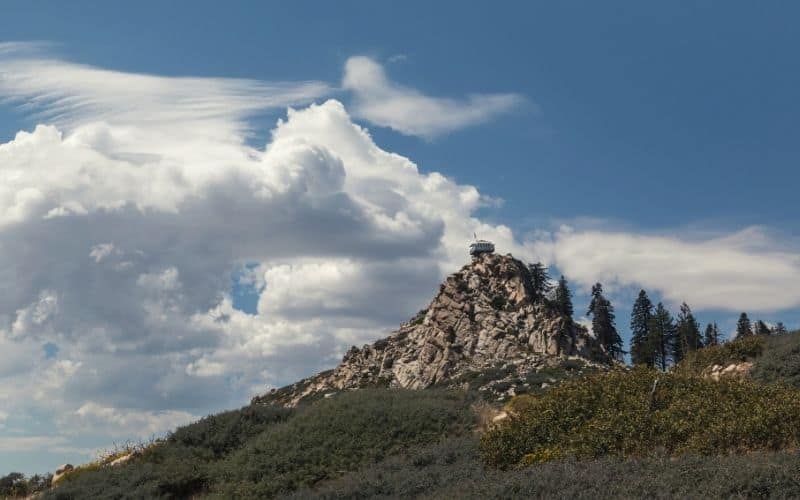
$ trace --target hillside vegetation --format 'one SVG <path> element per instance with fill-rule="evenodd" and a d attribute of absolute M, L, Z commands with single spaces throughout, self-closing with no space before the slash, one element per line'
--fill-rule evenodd
<path fill-rule="evenodd" d="M 261 498 L 273 496 L 325 480 L 450 436 L 469 434 L 476 419 L 465 394 L 452 392 L 384 390 L 371 389 L 351 392 L 295 410 L 264 406 L 253 406 L 207 418 L 176 431 L 163 444 L 151 447 L 135 460 L 123 466 L 76 472 L 69 475 L 45 496 L 60 499 L 109 498 L 183 498 L 200 493 L 221 498 Z"/>
<path fill-rule="evenodd" d="M 76 470 L 45 494 L 45 498 L 340 498 L 517 498 L 521 497 L 594 498 L 599 490 L 608 498 L 800 498 L 800 456 L 793 450 L 800 446 L 800 391 L 797 387 L 800 334 L 777 337 L 753 337 L 693 352 L 670 374 L 644 368 L 568 377 L 548 389 L 515 397 L 504 408 L 513 415 L 480 434 L 476 408 L 487 408 L 483 397 L 475 391 L 367 389 L 345 392 L 292 409 L 255 405 L 205 418 L 178 430 L 125 465 Z M 703 375 L 708 365 L 754 361 L 751 380 L 725 379 L 716 382 Z"/>
<path fill-rule="evenodd" d="M 674 370 L 679 373 L 690 375 L 701 375 L 711 367 L 715 365 L 723 366 L 732 363 L 754 360 L 761 357 L 766 348 L 768 357 L 784 356 L 775 352 L 776 343 L 771 337 L 757 336 L 748 336 L 729 343 L 706 347 L 689 353 Z M 786 335 L 786 340 L 800 346 L 800 338 L 790 335 Z M 764 360 L 759 359 L 759 365 Z"/>
<path fill-rule="evenodd" d="M 520 396 L 511 402 L 513 417 L 483 436 L 481 447 L 488 464 L 504 468 L 538 463 L 571 457 L 592 458 L 607 456 L 643 456 L 658 450 L 671 455 L 691 453 L 716 454 L 796 447 L 800 442 L 800 392 L 793 388 L 776 385 L 763 386 L 751 381 L 728 378 L 719 381 L 676 373 L 664 373 L 645 368 L 592 376 L 564 383 L 541 396 Z"/>
<path fill-rule="evenodd" d="M 630 459 L 614 457 L 578 461 L 573 459 L 546 463 L 520 469 L 502 470 L 484 466 L 475 438 L 464 437 L 447 440 L 439 444 L 421 449 L 411 456 L 397 456 L 333 480 L 321 483 L 315 488 L 301 489 L 288 498 L 295 499 L 364 499 L 369 498 L 484 499 L 534 498 L 595 500 L 599 498 L 695 499 L 728 498 L 800 498 L 800 483 L 797 479 L 800 461 L 796 453 L 781 452 L 726 456 L 707 456 L 687 455 L 675 458 L 660 454 L 646 458 Z"/>

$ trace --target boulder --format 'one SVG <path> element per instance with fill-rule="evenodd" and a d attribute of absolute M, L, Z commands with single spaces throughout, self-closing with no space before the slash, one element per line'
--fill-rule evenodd
<path fill-rule="evenodd" d="M 715 381 L 719 381 L 723 377 L 730 378 L 728 377 L 741 378 L 747 376 L 754 365 L 752 362 L 742 361 L 744 362 L 737 362 L 731 363 L 724 367 L 716 364 L 707 369 L 704 373 L 705 376 Z"/>
<path fill-rule="evenodd" d="M 492 423 L 498 423 L 504 420 L 509 416 L 507 412 L 503 411 L 498 414 L 492 418 Z"/>
<path fill-rule="evenodd" d="M 138 451 L 132 451 L 127 453 L 120 456 L 108 463 L 109 466 L 118 466 L 126 463 L 136 456 L 141 453 Z"/>
<path fill-rule="evenodd" d="M 68 463 L 62 465 L 57 468 L 51 480 L 51 484 L 55 484 L 62 479 L 68 473 L 74 469 L 74 465 Z"/>

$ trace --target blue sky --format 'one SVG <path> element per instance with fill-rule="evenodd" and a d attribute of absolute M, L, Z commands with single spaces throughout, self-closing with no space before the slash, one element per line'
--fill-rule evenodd
<path fill-rule="evenodd" d="M 167 75 L 193 75 L 277 79 L 338 80 L 344 59 L 358 53 L 385 59 L 401 56 L 389 69 L 395 79 L 434 94 L 460 95 L 474 91 L 515 91 L 530 97 L 535 104 L 490 126 L 466 130 L 430 143 L 376 129 L 376 141 L 413 158 L 422 167 L 441 171 L 507 200 L 496 216 L 516 224 L 527 224 L 533 214 L 566 218 L 590 215 L 625 220 L 644 227 L 675 226 L 706 218 L 732 225 L 778 223 L 790 231 L 797 229 L 798 220 L 787 208 L 800 175 L 795 167 L 800 151 L 792 129 L 800 106 L 796 93 L 800 78 L 794 50 L 798 40 L 791 9 L 723 2 L 655 7 L 641 2 L 621 2 L 614 9 L 591 2 L 523 3 L 503 9 L 484 7 L 456 8 L 445 2 L 433 6 L 393 8 L 361 2 L 271 4 L 248 1 L 228 10 L 213 2 L 180 3 L 140 2 L 134 10 L 84 1 L 65 6 L 10 2 L 0 24 L 6 40 L 45 40 L 57 43 L 57 51 L 75 60 L 107 68 Z M 12 136 L 21 123 L 6 107 L 0 126 L 4 138 Z M 584 195 L 560 203 L 565 188 Z"/>
<path fill-rule="evenodd" d="M 532 214 L 569 218 L 590 214 L 629 221 L 642 226 L 677 226 L 691 220 L 714 219 L 731 225 L 777 223 L 791 231 L 799 226 L 785 203 L 795 194 L 799 149 L 792 128 L 800 106 L 796 93 L 800 75 L 794 51 L 798 37 L 793 21 L 796 9 L 735 2 L 687 4 L 660 7 L 640 2 L 615 2 L 614 9 L 591 2 L 526 2 L 504 8 L 411 4 L 395 8 L 361 2 L 271 4 L 251 1 L 226 10 L 214 2 L 173 3 L 141 2 L 129 9 L 87 1 L 60 6 L 10 2 L 0 23 L 6 40 L 46 40 L 58 43 L 57 51 L 74 60 L 112 69 L 162 74 L 338 81 L 344 59 L 354 54 L 367 54 L 383 60 L 402 55 L 389 69 L 393 78 L 432 94 L 461 95 L 471 92 L 516 91 L 529 97 L 540 109 L 524 109 L 486 127 L 473 128 L 430 143 L 376 129 L 376 141 L 413 158 L 422 167 L 441 171 L 507 200 L 497 217 L 523 225 Z M 0 130 L 6 139 L 18 130 L 19 120 L 3 114 Z M 558 203 L 566 186 L 580 195 L 569 203 Z M 591 197 L 594 192 L 622 192 L 623 196 Z M 520 179 L 535 179 L 535 198 L 530 184 Z"/>
<path fill-rule="evenodd" d="M 441 274 L 456 269 L 461 238 L 479 228 L 522 259 L 542 258 L 575 283 L 577 311 L 586 307 L 585 291 L 597 278 L 608 285 L 626 341 L 629 308 L 640 286 L 675 310 L 682 299 L 690 302 L 702 322 L 716 320 L 728 331 L 743 308 L 757 318 L 800 326 L 800 269 L 796 194 L 800 179 L 796 118 L 800 110 L 797 18 L 800 8 L 788 3 L 524 2 L 465 6 L 463 2 L 317 2 L 138 2 L 128 5 L 92 2 L 10 2 L 0 17 L 0 42 L 13 42 L 28 58 L 17 67 L 0 58 L 0 145 L 41 123 L 55 125 L 72 148 L 77 143 L 112 163 L 134 154 L 167 157 L 163 170 L 185 163 L 187 184 L 214 187 L 184 194 L 181 182 L 158 195 L 122 189 L 136 169 L 95 193 L 69 192 L 82 173 L 59 174 L 64 155 L 53 155 L 7 198 L 22 212 L 0 231 L 38 250 L 50 241 L 40 234 L 61 234 L 62 255 L 42 267 L 48 272 L 22 283 L 18 295 L 0 301 L 0 326 L 19 353 L 40 353 L 40 369 L 74 378 L 71 402 L 0 408 L 0 470 L 45 471 L 127 432 L 157 431 L 183 419 L 244 403 L 256 388 L 282 384 L 335 363 L 343 346 L 379 336 L 425 303 Z M 414 162 L 423 177 L 436 171 L 451 179 L 442 194 L 476 187 L 485 201 L 437 207 L 454 213 L 437 222 L 421 207 L 409 223 L 395 216 L 391 238 L 368 239 L 384 218 L 368 231 L 353 220 L 328 220 L 314 210 L 342 190 L 358 203 L 369 201 L 392 215 L 399 200 L 349 185 L 373 175 L 352 151 L 371 144 L 336 142 L 351 122 L 367 128 L 379 150 Z M 292 89 L 304 95 L 205 121 L 180 122 L 167 112 L 171 96 L 143 96 L 142 115 L 121 115 L 123 90 L 145 91 L 126 80 L 133 74 L 156 75 L 179 96 L 186 76 L 206 78 L 185 93 L 204 100 L 221 78 L 265 82 L 297 82 Z M 203 151 L 210 133 L 239 134 L 241 122 L 250 129 L 243 141 L 257 152 L 284 135 L 291 154 L 316 201 L 306 205 L 294 199 L 259 210 L 227 196 L 229 186 L 208 181 L 230 164 L 249 172 L 239 149 L 222 140 Z M 69 265 L 72 250 L 98 265 L 118 258 L 116 269 L 136 269 L 130 283 L 159 290 L 129 310 L 119 303 L 128 281 L 90 271 L 97 295 L 111 297 L 100 312 L 69 301 L 89 269 Z M 392 295 L 373 280 L 394 278 L 398 264 L 414 266 L 391 315 L 359 316 L 324 294 L 341 291 L 343 275 L 380 298 Z M 231 316 L 239 326 L 221 333 L 206 325 L 177 335 L 175 342 L 136 335 L 152 318 L 139 312 L 180 311 L 182 320 L 161 327 L 170 332 L 202 311 Z M 133 367 L 147 359 L 159 375 L 130 387 L 131 394 L 160 393 L 142 404 L 110 395 L 112 382 L 122 375 L 110 368 L 128 348 Z M 121 74 L 117 89 L 103 96 L 103 83 L 83 88 L 87 74 L 77 70 L 69 78 L 44 77 L 36 61 L 80 64 Z M 379 106 L 388 93 L 398 98 L 398 108 L 410 103 L 454 115 L 480 107 L 480 98 L 497 97 L 479 116 L 439 124 Z M 118 227 L 158 236 L 179 225 L 218 235 L 215 207 L 233 207 L 219 242 L 207 244 L 195 234 L 138 240 Z M 155 127 L 175 142 L 122 141 L 116 147 L 98 139 L 104 133 L 117 140 L 124 126 L 140 127 L 150 112 L 160 117 Z M 64 225 L 40 231 L 18 193 L 34 187 L 62 204 L 42 208 L 44 219 Z M 231 344 L 249 328 L 265 332 L 259 342 L 266 361 L 241 369 L 241 351 L 252 348 L 252 339 Z M 72 122 L 65 122 L 49 100 L 30 106 L 48 92 L 85 100 L 90 106 L 61 109 Z M 68 328 L 91 330 L 115 348 L 100 358 Z M 291 294 L 276 295 L 269 282 L 299 288 L 319 301 L 304 309 Z M 11 252 L 0 255 L 0 277 L 42 261 L 23 262 Z M 122 423 L 104 433 L 68 430 L 100 417 Z M 234 92 L 262 99 L 265 89 L 235 88 L 206 103 L 224 107 Z M 110 215 L 105 203 L 132 203 L 144 211 Z M 189 144 L 212 160 L 199 166 L 193 153 L 175 153 L 177 144 Z M 348 250 L 335 245 L 336 229 L 364 246 Z M 418 189 L 408 184 L 404 204 L 429 207 L 434 202 L 413 198 Z M 6 161 L 30 172 L 31 157 L 12 152 Z M 3 87 L 3 73 L 31 75 L 16 87 Z M 243 284 L 225 289 L 232 277 L 247 276 L 264 303 Z M 295 332 L 292 338 L 279 337 L 264 316 Z M 7 360 L 0 376 L 21 377 L 23 370 Z M 347 117 L 334 105 L 316 110 L 305 107 L 329 99 L 341 102 Z M 261 222 L 273 231 L 262 241 L 250 235 Z M 233 312 L 214 301 L 223 293 L 233 293 Z M 57 439 L 63 452 L 45 451 L 44 439 Z M 319 145 L 312 153 L 295 151 L 297 141 Z M 321 248 L 301 261 L 290 257 L 310 247 Z M 82 376 L 90 365 L 103 375 L 100 381 Z M 330 332 L 302 322 L 310 317 L 330 326 Z M 31 140 L 47 144 L 57 140 L 42 132 Z M 307 235 L 332 229 L 321 243 Z M 367 298 L 352 290 L 353 309 Z M 35 319 L 61 316 L 55 327 Z M 82 216 L 93 217 L 91 231 L 79 223 Z M 30 311 L 30 325 L 24 329 L 20 311 Z M 306 111 L 287 118 L 287 105 Z M 266 164 L 285 165 L 277 152 Z M 319 130 L 340 119 L 342 129 Z M 171 214 L 152 221 L 141 214 Z M 366 79 L 379 70 L 386 79 Z M 274 133 L 278 118 L 287 125 Z M 96 128 L 102 117 L 110 129 Z M 26 452 L 11 451 L 22 442 Z"/>

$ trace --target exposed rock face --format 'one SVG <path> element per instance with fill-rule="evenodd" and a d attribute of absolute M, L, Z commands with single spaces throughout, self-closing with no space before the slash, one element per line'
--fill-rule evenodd
<path fill-rule="evenodd" d="M 754 362 L 731 363 L 725 367 L 716 364 L 709 368 L 704 374 L 707 377 L 718 382 L 721 378 L 729 377 L 730 378 L 743 378 L 748 375 L 754 365 Z"/>
<path fill-rule="evenodd" d="M 320 394 L 328 395 L 340 390 L 376 385 L 420 389 L 458 379 L 460 375 L 501 366 L 510 375 L 520 378 L 545 366 L 552 366 L 553 357 L 579 357 L 590 362 L 606 362 L 608 357 L 584 328 L 557 314 L 550 306 L 535 299 L 530 282 L 530 275 L 526 266 L 509 255 L 483 254 L 444 281 L 429 307 L 388 337 L 360 348 L 352 347 L 345 355 L 341 364 L 332 371 L 324 372 L 280 390 L 255 398 L 254 402 L 274 402 L 292 406 L 304 398 Z"/>

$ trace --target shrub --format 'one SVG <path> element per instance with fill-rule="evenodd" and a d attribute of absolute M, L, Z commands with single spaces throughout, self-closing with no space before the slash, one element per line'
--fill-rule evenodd
<path fill-rule="evenodd" d="M 290 419 L 267 430 L 228 458 L 222 466 L 224 476 L 230 483 L 221 485 L 213 491 L 221 497 L 267 497 L 313 484 L 378 461 L 388 456 L 406 452 L 411 448 L 439 440 L 447 436 L 468 433 L 475 425 L 475 417 L 470 408 L 471 399 L 463 393 L 430 390 L 420 391 L 365 389 L 340 394 L 335 398 L 324 400 L 300 410 Z"/>
<path fill-rule="evenodd" d="M 470 390 L 475 390 L 493 382 L 507 378 L 516 372 L 516 368 L 512 365 L 507 365 L 499 364 L 480 371 L 469 371 L 463 374 L 456 382 L 465 383 Z M 453 381 L 445 380 L 438 387 L 450 385 Z"/>
<path fill-rule="evenodd" d="M 209 469 L 206 455 L 197 450 L 178 445 L 166 445 L 150 448 L 137 459 L 120 466 L 108 467 L 89 467 L 68 475 L 54 488 L 45 493 L 44 497 L 60 500 L 72 500 L 97 498 L 110 499 L 133 498 L 187 498 L 206 488 L 209 483 Z"/>
<path fill-rule="evenodd" d="M 215 461 L 221 458 L 270 426 L 289 418 L 293 411 L 281 407 L 269 406 L 248 406 L 243 408 L 206 417 L 194 423 L 178 429 L 164 441 L 152 446 L 132 447 L 142 453 L 134 459 L 120 466 L 108 467 L 103 465 L 120 453 L 114 453 L 97 462 L 79 468 L 65 476 L 55 489 L 47 493 L 46 498 L 69 499 L 98 498 L 183 498 L 204 490 L 217 481 Z"/>
<path fill-rule="evenodd" d="M 200 494 L 224 497 L 263 498 L 294 490 L 383 459 L 450 436 L 470 433 L 475 425 L 475 416 L 470 407 L 472 400 L 466 393 L 431 390 L 411 391 L 383 389 L 366 389 L 341 394 L 294 410 L 272 407 L 251 406 L 209 417 L 177 430 L 161 444 L 147 448 L 136 458 L 120 466 L 83 468 L 65 477 L 45 498 L 69 499 L 102 498 L 188 498 Z"/>
<path fill-rule="evenodd" d="M 475 437 L 459 437 L 419 449 L 412 454 L 396 456 L 333 480 L 323 482 L 315 488 L 301 489 L 289 498 L 307 499 L 426 498 L 482 498 L 486 499 L 531 498 L 564 499 L 629 498 L 800 498 L 800 483 L 796 480 L 800 457 L 794 453 L 756 453 L 745 456 L 708 457 L 691 455 L 675 458 L 662 455 L 638 459 L 611 457 L 595 460 L 553 462 L 522 470 L 504 471 L 484 468 Z"/>
<path fill-rule="evenodd" d="M 564 359 L 561 363 L 562 368 L 568 371 L 579 371 L 586 367 L 586 363 L 584 361 L 577 359 Z"/>
<path fill-rule="evenodd" d="M 766 338 L 763 354 L 756 360 L 755 365 L 751 373 L 754 378 L 763 382 L 784 382 L 800 389 L 800 331 L 787 335 L 771 336 Z"/>
<path fill-rule="evenodd" d="M 20 498 L 35 494 L 44 490 L 50 486 L 51 476 L 34 475 L 28 478 L 24 474 L 17 472 L 12 472 L 4 476 L 0 477 L 0 498 Z"/>
<path fill-rule="evenodd" d="M 617 371 L 565 382 L 540 396 L 520 396 L 511 402 L 512 416 L 485 434 L 480 442 L 483 455 L 489 465 L 505 468 L 571 457 L 590 458 L 608 455 L 641 456 L 660 449 L 669 454 L 699 453 L 708 454 L 788 447 L 800 445 L 800 392 L 784 386 L 762 386 L 746 380 L 722 380 L 717 382 L 704 378 L 678 373 L 666 374 L 640 367 L 627 372 Z"/>
<path fill-rule="evenodd" d="M 767 339 L 762 336 L 747 336 L 727 343 L 700 349 L 688 353 L 685 359 L 676 368 L 680 372 L 698 374 L 712 365 L 726 365 L 730 363 L 751 360 L 761 355 L 764 350 Z"/>
<path fill-rule="evenodd" d="M 219 457 L 239 447 L 252 437 L 264 431 L 273 424 L 287 419 L 292 410 L 277 406 L 271 406 L 253 405 L 207 417 L 176 430 L 167 440 L 171 443 L 176 443 L 184 446 L 204 449 L 210 451 L 214 457 Z"/>
<path fill-rule="evenodd" d="M 507 303 L 507 298 L 503 295 L 494 295 L 491 300 L 491 305 L 494 309 L 499 310 L 503 310 Z"/>

